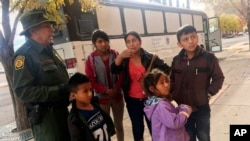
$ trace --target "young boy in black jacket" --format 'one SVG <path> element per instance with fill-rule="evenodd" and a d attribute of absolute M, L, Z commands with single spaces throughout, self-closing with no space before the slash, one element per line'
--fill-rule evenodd
<path fill-rule="evenodd" d="M 110 137 L 115 134 L 115 130 L 113 122 L 110 116 L 103 111 L 99 106 L 98 103 L 98 99 L 95 97 L 93 97 L 92 89 L 89 78 L 87 76 L 80 73 L 75 73 L 70 79 L 68 85 L 69 83 L 69 88 L 71 95 L 72 100 L 73 98 L 72 104 L 72 108 L 69 115 L 68 120 L 68 126 L 71 138 L 71 141 L 111 141 Z"/>

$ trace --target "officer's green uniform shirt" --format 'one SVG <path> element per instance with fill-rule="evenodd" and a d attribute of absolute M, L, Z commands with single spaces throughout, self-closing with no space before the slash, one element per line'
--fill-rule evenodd
<path fill-rule="evenodd" d="M 58 86 L 63 83 L 66 83 L 68 79 L 68 74 L 65 66 L 62 62 L 61 58 L 55 51 L 51 46 L 46 48 L 37 43 L 31 39 L 27 39 L 26 43 L 20 48 L 15 52 L 13 66 L 13 79 L 14 89 L 17 97 L 21 99 L 24 103 L 33 102 L 53 102 L 62 100 L 63 96 L 59 97 Z M 51 50 L 50 52 L 48 51 L 49 47 Z"/>

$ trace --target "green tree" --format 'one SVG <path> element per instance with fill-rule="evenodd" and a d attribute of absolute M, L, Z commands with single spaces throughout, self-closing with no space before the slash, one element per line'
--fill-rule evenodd
<path fill-rule="evenodd" d="M 220 22 L 220 28 L 222 33 L 226 33 L 234 31 L 238 31 L 242 30 L 243 26 L 243 24 L 242 24 L 240 19 L 237 15 L 231 14 L 222 14 L 219 16 Z"/>
<path fill-rule="evenodd" d="M 238 15 L 241 19 L 242 22 L 240 23 L 244 23 L 246 22 L 247 24 L 249 36 L 249 42 L 250 40 L 250 0 L 191 0 L 194 2 L 198 2 L 207 3 L 219 8 L 216 9 L 221 11 L 219 13 L 218 11 L 216 12 L 220 14 L 222 13 L 233 12 L 230 14 L 234 13 Z M 249 45 L 249 51 L 250 49 L 250 43 Z"/>
<path fill-rule="evenodd" d="M 16 123 L 17 125 L 17 131 L 28 129 L 30 126 L 26 116 L 26 112 L 23 104 L 20 100 L 15 97 L 13 89 L 13 85 L 12 78 L 13 78 L 12 71 L 12 58 L 14 54 L 13 43 L 16 32 L 16 28 L 21 15 L 25 10 L 29 10 L 41 8 L 45 8 L 48 12 L 45 16 L 47 16 L 47 18 L 55 20 L 59 27 L 65 21 L 65 16 L 60 13 L 59 9 L 65 6 L 64 0 L 1 0 L 0 2 L 2 21 L 0 31 L 0 61 L 1 61 L 6 73 L 6 77 L 9 87 L 9 89 L 13 105 Z M 86 12 L 93 11 L 97 4 L 94 0 L 77 0 L 81 5 L 82 12 Z M 17 17 L 16 15 L 12 28 L 10 21 L 10 13 L 14 13 L 12 12 L 17 12 Z M 76 1 L 72 0 L 67 0 L 68 3 L 71 4 Z"/>

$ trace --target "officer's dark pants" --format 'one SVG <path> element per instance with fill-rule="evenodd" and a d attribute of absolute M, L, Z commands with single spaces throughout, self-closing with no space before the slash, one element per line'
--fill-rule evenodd
<path fill-rule="evenodd" d="M 189 118 L 186 124 L 186 129 L 190 136 L 190 141 L 196 141 L 196 137 L 197 137 L 199 141 L 210 141 L 210 109 L 209 105 L 204 105 L 206 106 L 201 106 L 197 108 L 199 110 L 192 112 L 192 113 Z"/>
<path fill-rule="evenodd" d="M 145 114 L 143 110 L 144 106 L 144 103 L 145 99 L 140 99 L 132 98 L 128 96 L 127 96 L 125 100 L 126 101 L 126 105 L 129 116 L 132 123 L 132 129 L 133 133 L 134 141 L 139 141 L 143 139 L 144 129 L 144 121 L 143 117 L 145 117 L 147 125 L 149 129 L 149 130 L 151 134 L 151 124 L 149 120 L 147 119 Z"/>
<path fill-rule="evenodd" d="M 64 108 L 55 108 L 47 110 L 47 111 L 43 119 L 41 124 L 37 125 L 32 126 L 33 135 L 35 140 L 36 141 L 70 141 L 70 136 L 68 131 L 67 122 L 68 111 L 66 107 Z"/>

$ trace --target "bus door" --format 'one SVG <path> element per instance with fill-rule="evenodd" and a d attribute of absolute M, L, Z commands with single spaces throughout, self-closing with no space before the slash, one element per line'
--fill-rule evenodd
<path fill-rule="evenodd" d="M 85 75 L 85 63 L 89 54 L 94 51 L 93 45 L 90 43 L 91 44 L 86 43 L 88 44 L 80 42 L 77 43 L 77 45 L 75 41 L 74 44 L 75 49 L 74 47 L 74 49 L 76 58 L 78 63 L 77 64 L 77 68 L 78 72 L 84 73 Z"/>
<path fill-rule="evenodd" d="M 208 18 L 208 28 L 207 30 L 208 34 L 207 32 L 208 37 L 207 40 L 208 38 L 208 43 L 209 51 L 216 52 L 222 51 L 221 33 L 220 30 L 219 21 L 218 17 L 211 17 L 213 18 Z"/>
<path fill-rule="evenodd" d="M 76 64 L 77 66 L 77 61 L 74 55 L 74 52 L 73 51 L 71 42 L 67 42 L 67 43 L 58 44 L 53 46 L 53 47 L 59 55 L 62 60 L 65 64 L 66 65 L 69 76 L 72 76 L 76 71 L 77 73 Z"/>

